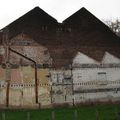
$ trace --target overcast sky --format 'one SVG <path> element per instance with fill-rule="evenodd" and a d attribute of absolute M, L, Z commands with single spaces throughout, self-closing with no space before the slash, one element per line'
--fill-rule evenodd
<path fill-rule="evenodd" d="M 116 19 L 116 18 L 120 19 L 120 0 L 0 0 L 0 29 L 4 27 L 15 20 L 29 11 L 35 7 L 38 6 L 56 19 L 59 21 L 57 22 L 61 22 L 68 17 L 77 11 L 81 8 L 84 7 L 87 9 L 97 17 L 102 20 L 103 19 Z"/>

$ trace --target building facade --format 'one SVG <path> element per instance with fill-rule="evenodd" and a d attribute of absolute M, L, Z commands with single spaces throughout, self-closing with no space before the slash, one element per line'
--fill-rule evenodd
<path fill-rule="evenodd" d="M 82 8 L 74 14 L 66 19 L 61 23 L 59 23 L 52 17 L 39 8 L 37 7 L 32 10 L 4 28 L 0 34 L 0 105 L 7 106 L 41 106 L 48 106 L 52 104 L 61 104 L 65 103 L 74 104 L 85 102 L 106 101 L 118 101 L 120 96 L 120 73 L 120 38 L 113 33 L 112 31 L 90 12 L 84 8 Z"/>

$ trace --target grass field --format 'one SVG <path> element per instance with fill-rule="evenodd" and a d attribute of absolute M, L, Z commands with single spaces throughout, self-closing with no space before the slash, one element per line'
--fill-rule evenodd
<path fill-rule="evenodd" d="M 31 110 L 1 110 L 0 113 L 0 120 L 120 120 L 120 105 L 100 105 L 96 106 L 86 106 L 70 108 L 66 108 L 52 109 L 47 109 Z"/>

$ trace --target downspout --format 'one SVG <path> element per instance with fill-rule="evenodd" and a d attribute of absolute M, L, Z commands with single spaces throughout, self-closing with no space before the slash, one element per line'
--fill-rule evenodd
<path fill-rule="evenodd" d="M 37 72 L 37 65 L 35 61 L 28 57 L 14 50 L 9 47 L 9 50 L 14 53 L 15 53 L 20 56 L 34 63 L 35 73 L 35 97 L 36 99 L 35 100 L 37 104 L 38 102 L 38 85 Z"/>
<path fill-rule="evenodd" d="M 72 73 L 73 69 L 72 65 L 71 63 L 70 69 L 71 73 L 71 77 L 72 81 L 71 80 L 72 84 L 72 97 L 73 107 L 75 105 L 74 96 L 74 86 L 73 75 L 73 71 Z"/>
<path fill-rule="evenodd" d="M 5 49 L 5 58 L 6 72 L 6 84 L 7 82 L 6 87 L 6 107 L 9 107 L 9 95 L 10 83 L 11 77 L 10 68 L 9 57 L 10 51 L 9 50 L 9 46 L 8 35 L 9 31 L 6 27 L 5 31 L 3 31 L 3 37 L 2 42 Z"/>
<path fill-rule="evenodd" d="M 9 94 L 10 84 L 11 76 L 10 67 L 9 58 L 9 54 L 8 45 L 6 48 L 6 54 L 7 52 L 6 57 L 7 57 L 6 62 L 6 83 L 7 81 L 6 90 L 6 107 L 9 107 Z"/>

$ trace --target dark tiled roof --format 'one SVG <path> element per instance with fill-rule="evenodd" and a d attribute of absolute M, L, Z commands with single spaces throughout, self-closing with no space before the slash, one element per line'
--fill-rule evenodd
<path fill-rule="evenodd" d="M 2 44 L 3 33 L 0 31 L 0 44 Z"/>
<path fill-rule="evenodd" d="M 0 32 L 0 46 L 2 43 L 2 39 L 3 35 L 2 37 L 2 32 Z M 3 58 L 1 54 L 0 56 L 0 64 L 2 62 L 2 58 Z"/>
<path fill-rule="evenodd" d="M 39 43 L 44 46 L 47 47 L 50 52 L 51 56 L 52 57 L 54 62 L 54 66 L 58 68 L 59 67 L 65 66 L 71 63 L 72 60 L 77 53 L 78 51 L 82 52 L 91 57 L 99 61 L 101 60 L 105 52 L 106 51 L 107 51 L 118 57 L 120 57 L 120 38 L 113 33 L 108 27 L 92 14 L 87 10 L 84 8 L 81 9 L 69 17 L 60 24 L 53 18 L 42 10 L 37 7 L 32 10 L 21 17 L 6 27 L 10 28 L 9 29 L 9 36 L 10 38 L 15 36 L 23 31 Z"/>

